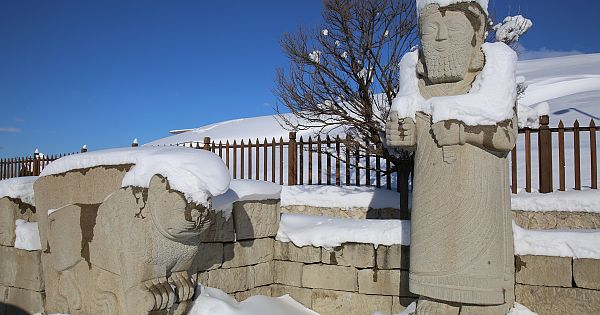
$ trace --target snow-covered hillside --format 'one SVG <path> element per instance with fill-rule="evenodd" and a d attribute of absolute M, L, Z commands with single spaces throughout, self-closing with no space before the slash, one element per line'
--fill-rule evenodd
<path fill-rule="evenodd" d="M 600 120 L 600 54 L 586 54 L 553 58 L 519 61 L 517 71 L 517 76 L 524 76 L 529 87 L 520 102 L 526 105 L 535 105 L 542 102 L 548 102 L 550 107 L 551 126 L 556 126 L 561 119 L 568 125 L 572 125 L 575 119 L 579 119 L 581 123 L 587 124 L 591 118 Z M 207 125 L 150 142 L 146 145 L 166 145 L 179 143 L 202 142 L 204 137 L 210 137 L 214 141 L 228 140 L 276 138 L 282 137 L 286 140 L 289 132 L 280 126 L 275 116 L 263 116 L 259 117 L 236 119 Z M 298 137 L 313 133 L 308 131 L 298 133 Z"/>

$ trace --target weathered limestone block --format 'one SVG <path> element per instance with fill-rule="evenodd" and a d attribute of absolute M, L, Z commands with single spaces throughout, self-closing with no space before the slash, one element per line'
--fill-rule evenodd
<path fill-rule="evenodd" d="M 517 225 L 527 229 L 600 229 L 600 213 L 573 212 L 545 211 L 543 212 L 525 211 L 513 210 L 512 214 Z"/>
<path fill-rule="evenodd" d="M 253 271 L 254 275 L 254 282 L 253 286 L 256 287 L 265 286 L 273 284 L 274 275 L 273 268 L 273 260 L 268 262 L 262 263 L 252 266 Z"/>
<path fill-rule="evenodd" d="M 92 168 L 71 171 L 66 173 L 49 176 L 40 177 L 34 184 L 36 207 L 39 219 L 40 236 L 43 250 L 46 250 L 47 242 L 47 234 L 45 230 L 48 210 L 60 208 L 69 204 L 99 204 L 103 202 L 106 197 L 121 187 L 122 180 L 126 173 L 131 167 L 131 165 L 121 165 L 119 166 L 100 166 Z"/>
<path fill-rule="evenodd" d="M 228 217 L 224 215 L 224 213 L 220 211 L 216 211 L 211 209 L 209 212 L 208 222 L 210 222 L 210 224 L 207 231 L 201 235 L 201 242 L 232 242 L 236 240 L 235 235 L 234 220 L 232 215 Z"/>
<path fill-rule="evenodd" d="M 7 197 L 0 198 L 0 246 L 14 246 L 15 238 L 15 230 L 16 226 L 15 223 L 18 218 L 29 222 L 33 222 L 37 221 L 36 208 L 31 205 L 24 203 L 19 200 Z"/>
<path fill-rule="evenodd" d="M 401 274 L 400 270 L 382 270 L 364 269 L 358 271 L 358 292 L 364 294 L 387 295 L 394 296 L 398 296 L 400 291 L 400 282 Z"/>
<path fill-rule="evenodd" d="M 329 216 L 342 218 L 363 219 L 409 219 L 409 215 L 401 213 L 400 209 L 386 208 L 354 207 L 348 209 L 337 207 L 319 207 L 303 205 L 290 205 L 281 207 L 281 213 L 291 213 L 322 216 Z"/>
<path fill-rule="evenodd" d="M 573 276 L 577 287 L 591 289 L 600 290 L 600 260 L 596 259 L 573 259 Z"/>
<path fill-rule="evenodd" d="M 376 254 L 376 267 L 379 269 L 409 269 L 410 261 L 410 246 L 397 245 L 385 246 L 381 245 L 377 247 Z"/>
<path fill-rule="evenodd" d="M 162 176 L 153 176 L 148 189 L 134 188 L 118 188 L 98 203 L 93 203 L 99 195 L 92 193 L 71 194 L 72 199 L 84 201 L 76 204 L 69 204 L 50 214 L 44 222 L 40 221 L 40 232 L 45 233 L 47 249 L 43 252 L 44 276 L 48 296 L 46 308 L 50 312 L 96 314 L 100 313 L 121 314 L 143 314 L 151 311 L 176 313 L 185 311 L 194 292 L 194 286 L 188 273 L 198 251 L 201 235 L 208 231 L 208 209 L 192 203 L 188 203 L 182 193 L 170 189 L 169 183 Z M 113 169 L 96 168 L 85 174 L 81 173 L 84 178 L 79 180 L 77 175 L 73 175 L 86 190 L 98 186 L 100 191 L 108 190 L 97 181 L 104 179 L 113 184 L 111 175 L 122 175 Z M 63 176 L 50 176 L 53 180 L 35 182 L 38 190 L 45 192 L 54 190 L 43 185 L 55 184 L 57 180 L 74 172 L 70 172 Z M 92 186 L 85 178 L 98 185 Z M 76 190 L 84 188 L 70 187 Z"/>
<path fill-rule="evenodd" d="M 44 283 L 42 277 L 42 269 L 40 257 L 40 251 L 29 251 L 10 247 L 0 246 L 0 284 L 7 286 L 20 288 L 28 290 L 41 291 L 44 289 Z"/>
<path fill-rule="evenodd" d="M 572 287 L 572 265 L 571 258 L 567 257 L 533 256 L 528 255 L 526 256 L 515 256 L 516 276 L 516 282 L 521 284 L 538 285 L 551 286 L 568 287 Z"/>
<path fill-rule="evenodd" d="M 284 261 L 274 260 L 274 283 L 299 287 L 303 286 L 302 285 L 302 275 L 304 264 L 297 262 Z"/>
<path fill-rule="evenodd" d="M 565 288 L 537 286 L 521 285 L 517 284 L 515 287 L 516 301 L 521 304 L 526 306 L 533 311 L 541 315 L 587 314 L 600 314 L 600 291 L 576 288 Z"/>
<path fill-rule="evenodd" d="M 264 238 L 262 239 L 248 240 L 232 243 L 228 243 L 224 245 L 224 261 L 222 267 L 225 268 L 230 268 L 253 265 L 266 262 L 273 260 L 273 246 L 274 240 L 271 238 Z"/>
<path fill-rule="evenodd" d="M 369 268 L 375 266 L 375 261 L 374 246 L 371 244 L 347 243 L 332 250 L 322 248 L 322 262 L 326 264 L 345 266 L 351 266 L 359 268 Z"/>
<path fill-rule="evenodd" d="M 220 268 L 223 262 L 223 258 L 224 248 L 223 243 L 207 243 L 201 242 L 198 247 L 198 253 L 195 258 L 192 266 L 191 271 L 193 273 Z"/>
<path fill-rule="evenodd" d="M 312 291 L 312 310 L 322 315 L 337 315 L 341 314 L 348 315 L 368 315 L 378 311 L 385 313 L 390 313 L 392 306 L 392 296 L 387 296 L 367 295 L 349 292 L 316 289 Z"/>
<path fill-rule="evenodd" d="M 5 305 L 6 299 L 8 292 L 8 287 L 0 284 L 0 314 L 2 315 L 6 314 Z"/>
<path fill-rule="evenodd" d="M 303 305 L 308 308 L 312 308 L 312 290 L 310 289 L 292 286 L 277 284 L 275 284 L 271 286 L 272 288 L 272 296 L 277 297 L 282 296 L 287 294 L 295 300 Z"/>
<path fill-rule="evenodd" d="M 274 246 L 274 259 L 281 260 L 293 261 L 307 263 L 315 263 L 321 261 L 321 248 L 312 246 L 296 247 L 293 243 L 289 242 L 283 242 L 275 241 Z"/>
<path fill-rule="evenodd" d="M 261 201 L 241 201 L 233 203 L 233 213 L 235 225 L 236 240 L 252 239 L 270 237 L 274 237 L 277 233 L 280 215 L 279 214 L 279 200 L 263 200 Z"/>
<path fill-rule="evenodd" d="M 417 301 L 417 299 L 416 298 L 396 297 L 392 297 L 392 314 L 396 314 L 401 312 L 405 310 L 410 304 Z"/>
<path fill-rule="evenodd" d="M 314 264 L 316 265 L 306 265 L 303 267 L 302 278 L 302 286 L 309 288 L 317 288 L 344 291 L 357 291 L 357 268 L 351 267 Z"/>
<path fill-rule="evenodd" d="M 267 296 L 271 296 L 272 294 L 272 290 L 271 286 L 260 286 L 262 287 L 258 287 L 248 290 L 249 291 L 238 292 L 234 294 L 235 299 L 240 302 L 245 300 L 252 296 L 260 295 Z"/>
<path fill-rule="evenodd" d="M 44 312 L 44 301 L 45 297 L 43 292 L 40 292 L 29 290 L 19 288 L 9 287 L 7 291 L 6 300 L 6 314 L 15 315 L 25 315 L 37 313 Z"/>
<path fill-rule="evenodd" d="M 207 282 L 209 287 L 217 288 L 227 293 L 232 293 L 249 290 L 254 287 L 254 273 L 251 265 L 250 266 L 235 268 L 227 269 L 217 269 L 209 271 L 208 281 Z"/>

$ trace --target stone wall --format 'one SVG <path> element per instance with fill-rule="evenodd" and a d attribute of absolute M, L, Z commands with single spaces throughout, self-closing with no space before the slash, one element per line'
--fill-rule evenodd
<path fill-rule="evenodd" d="M 302 304 L 323 315 L 338 314 L 371 314 L 376 311 L 398 313 L 417 298 L 408 292 L 408 246 L 380 246 L 376 248 L 371 244 L 357 244 L 349 243 L 333 249 L 320 248 L 309 246 L 300 248 L 290 243 L 275 241 L 280 213 L 278 199 L 265 201 L 243 201 L 234 203 L 232 216 L 228 218 L 220 217 L 215 224 L 220 230 L 219 236 L 207 240 L 202 244 L 193 267 L 198 282 L 204 285 L 220 289 L 241 301 L 253 295 L 279 296 L 288 294 Z"/>
<path fill-rule="evenodd" d="M 35 207 L 21 202 L 15 199 L 5 197 L 0 199 L 0 315 L 8 314 L 15 315 L 43 312 L 45 299 L 44 284 L 41 263 L 41 251 L 31 251 L 15 248 L 15 220 L 20 219 L 30 222 L 37 222 Z"/>
<path fill-rule="evenodd" d="M 515 260 L 516 274 L 516 285 L 515 292 L 517 301 L 541 315 L 578 314 L 600 314 L 600 260 L 592 259 L 574 259 L 567 257 L 529 256 L 516 256 Z"/>

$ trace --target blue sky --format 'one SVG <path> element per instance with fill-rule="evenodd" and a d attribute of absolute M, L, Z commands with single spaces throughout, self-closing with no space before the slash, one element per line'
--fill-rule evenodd
<path fill-rule="evenodd" d="M 279 39 L 284 32 L 294 31 L 298 25 L 315 26 L 320 23 L 321 0 L 225 1 L 62 1 L 0 0 L 0 158 L 30 154 L 37 148 L 48 154 L 76 151 L 85 143 L 92 150 L 129 145 L 135 136 L 143 143 L 166 136 L 171 129 L 196 127 L 223 120 L 272 114 L 276 99 L 273 94 L 275 67 L 288 65 L 279 45 Z M 597 1 L 570 1 L 567 8 L 562 0 L 491 0 L 490 10 L 493 15 L 499 17 L 521 13 L 532 19 L 535 25 L 521 41 L 527 57 L 541 57 L 570 52 L 592 53 L 600 51 L 600 39 L 594 26 L 600 5 Z"/>

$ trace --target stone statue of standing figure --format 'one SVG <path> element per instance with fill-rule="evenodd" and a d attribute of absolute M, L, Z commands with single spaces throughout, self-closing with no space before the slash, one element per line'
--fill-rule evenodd
<path fill-rule="evenodd" d="M 517 132 L 515 67 L 516 53 L 502 43 L 484 44 L 487 22 L 487 0 L 460 0 L 452 1 L 430 0 L 417 0 L 422 49 L 407 54 L 400 65 L 400 90 L 394 102 L 386 128 L 386 142 L 389 147 L 415 151 L 413 191 L 410 271 L 409 290 L 420 296 L 416 314 L 506 314 L 514 302 L 514 266 L 508 164 L 507 155 L 515 146 Z"/>

